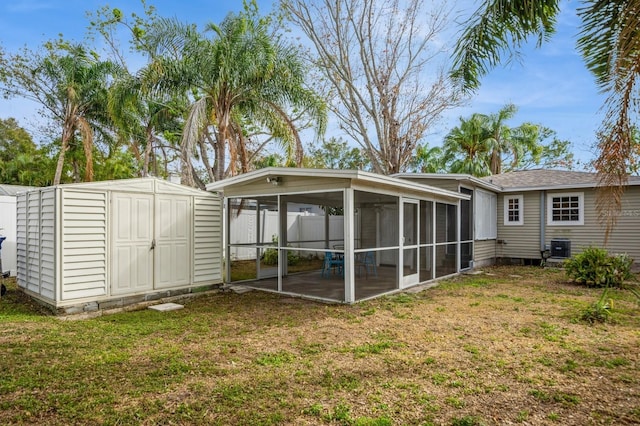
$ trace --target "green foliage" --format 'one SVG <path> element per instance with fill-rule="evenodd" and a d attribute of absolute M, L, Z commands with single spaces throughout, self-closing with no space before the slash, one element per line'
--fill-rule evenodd
<path fill-rule="evenodd" d="M 607 299 L 608 292 L 608 288 L 605 288 L 597 301 L 589 306 L 580 313 L 580 320 L 591 324 L 598 323 L 605 323 L 610 321 L 611 311 L 613 308 L 613 299 Z"/>
<path fill-rule="evenodd" d="M 346 170 L 360 170 L 371 171 L 371 161 L 367 158 L 365 153 L 357 147 L 349 146 L 347 142 L 340 138 L 332 138 L 324 140 L 319 148 L 310 149 L 305 157 L 304 163 L 305 167 Z"/>
<path fill-rule="evenodd" d="M 437 146 L 431 147 L 426 143 L 423 145 L 418 145 L 416 148 L 415 154 L 411 160 L 408 169 L 411 171 L 418 173 L 439 173 L 447 171 L 445 161 L 446 163 L 445 153 L 441 147 Z"/>
<path fill-rule="evenodd" d="M 38 148 L 27 131 L 19 125 L 15 119 L 9 118 L 5 120 L 0 119 L 0 182 L 7 184 L 35 186 L 45 186 L 50 184 L 53 179 L 54 162 L 47 154 L 46 149 Z"/>
<path fill-rule="evenodd" d="M 591 287 L 621 287 L 624 281 L 632 278 L 631 269 L 631 265 L 633 261 L 627 254 L 609 255 L 605 249 L 594 247 L 589 247 L 581 253 L 565 261 L 564 265 L 567 276 L 576 282 Z"/>
<path fill-rule="evenodd" d="M 262 258 L 262 263 L 266 265 L 278 265 L 278 250 L 275 248 L 269 248 L 264 251 Z M 287 265 L 292 266 L 297 265 L 300 261 L 300 256 L 291 250 L 287 250 Z M 273 235 L 272 238 L 272 243 L 277 246 L 278 242 L 277 236 Z"/>
<path fill-rule="evenodd" d="M 511 127 L 504 123 L 515 116 L 517 109 L 515 105 L 509 103 L 493 115 L 475 113 L 467 118 L 460 118 L 460 124 L 452 129 L 445 138 L 442 151 L 432 149 L 426 152 L 417 152 L 422 156 L 429 155 L 429 161 L 419 158 L 422 163 L 426 163 L 426 170 L 471 174 L 478 177 L 535 167 L 558 167 L 571 168 L 573 164 L 573 156 L 570 151 L 570 142 L 556 139 L 554 131 L 536 124 L 524 123 L 516 127 Z"/>

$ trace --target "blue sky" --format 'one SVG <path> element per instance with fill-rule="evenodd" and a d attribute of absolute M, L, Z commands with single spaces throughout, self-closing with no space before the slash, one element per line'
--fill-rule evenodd
<path fill-rule="evenodd" d="M 464 107 L 447 112 L 441 121 L 425 139 L 431 146 L 440 144 L 446 132 L 458 123 L 458 116 L 467 117 L 474 112 L 494 113 L 507 103 L 513 103 L 519 107 L 518 115 L 508 124 L 517 125 L 526 122 L 541 124 L 556 131 L 559 138 L 572 141 L 575 156 L 584 163 L 594 158 L 593 145 L 595 141 L 595 133 L 602 118 L 600 109 L 605 97 L 599 94 L 592 77 L 585 68 L 581 59 L 575 50 L 575 42 L 579 21 L 575 11 L 578 1 L 563 1 L 556 36 L 540 49 L 534 49 L 533 44 L 525 49 L 521 60 L 497 69 L 483 79 L 481 88 Z M 5 0 L 0 3 L 0 43 L 7 51 L 12 52 L 25 45 L 33 49 L 62 33 L 66 38 L 81 41 L 88 23 L 86 11 L 95 11 L 105 4 L 122 9 L 127 14 L 133 11 L 142 12 L 138 0 Z M 202 25 L 208 22 L 220 22 L 228 12 L 242 9 L 242 0 L 146 0 L 157 8 L 159 14 Z M 11 100 L 0 99 L 0 118 L 15 117 L 26 128 L 33 130 L 38 120 L 37 106 L 17 99 Z M 455 5 L 462 21 L 473 11 L 473 1 L 456 1 Z M 259 4 L 262 12 L 268 12 L 273 2 L 269 0 L 260 0 Z M 456 33 L 452 27 L 451 36 Z"/>

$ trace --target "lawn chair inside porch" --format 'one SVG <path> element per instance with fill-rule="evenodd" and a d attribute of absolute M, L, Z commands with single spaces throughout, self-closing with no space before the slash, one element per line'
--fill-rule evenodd
<path fill-rule="evenodd" d="M 339 274 L 342 276 L 344 275 L 344 256 L 327 251 L 325 253 L 323 265 L 321 275 L 324 278 L 330 278 L 332 272 Z"/>

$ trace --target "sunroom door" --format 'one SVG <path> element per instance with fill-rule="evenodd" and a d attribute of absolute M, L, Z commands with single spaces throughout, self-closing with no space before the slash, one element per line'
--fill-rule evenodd
<path fill-rule="evenodd" d="M 418 234 L 419 224 L 418 215 L 419 209 L 418 201 L 412 200 L 404 200 L 402 204 L 402 237 L 401 241 L 402 245 L 402 286 L 405 287 L 419 283 L 418 264 Z"/>

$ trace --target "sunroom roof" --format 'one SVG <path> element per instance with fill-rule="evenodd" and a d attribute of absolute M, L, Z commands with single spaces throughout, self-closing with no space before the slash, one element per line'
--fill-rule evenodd
<path fill-rule="evenodd" d="M 349 180 L 353 183 L 358 183 L 370 186 L 391 188 L 403 192 L 416 192 L 440 196 L 455 199 L 469 199 L 468 195 L 463 194 L 391 176 L 385 176 L 374 173 L 355 170 L 292 168 L 269 167 L 240 175 L 220 181 L 208 184 L 205 189 L 213 192 L 218 191 L 223 192 L 227 189 L 236 186 L 245 185 L 255 182 L 261 182 L 271 178 L 281 177 L 302 178 L 319 178 L 341 180 Z"/>

